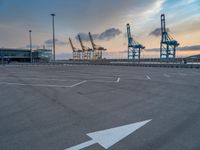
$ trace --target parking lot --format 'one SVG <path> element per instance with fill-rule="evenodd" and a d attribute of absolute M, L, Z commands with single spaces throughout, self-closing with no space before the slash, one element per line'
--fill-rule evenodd
<path fill-rule="evenodd" d="M 200 148 L 200 69 L 135 67 L 131 66 L 118 66 L 62 65 L 27 65 L 22 66 L 18 65 L 0 66 L 0 150 L 64 150 L 86 142 L 91 140 L 91 137 L 87 134 L 148 120 L 150 121 L 134 132 L 131 133 L 108 148 L 103 147 L 99 141 L 92 142 L 83 146 L 83 150 L 102 150 L 106 149 L 113 150 L 199 150 Z M 108 132 L 107 136 L 112 138 Z"/>

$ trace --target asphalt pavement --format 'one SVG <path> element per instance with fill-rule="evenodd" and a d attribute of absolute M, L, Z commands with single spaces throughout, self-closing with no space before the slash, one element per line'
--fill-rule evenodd
<path fill-rule="evenodd" d="M 135 67 L 131 66 L 114 66 L 66 65 L 35 65 L 20 66 L 16 65 L 0 66 L 0 150 L 66 150 L 80 145 L 83 150 L 102 150 L 106 149 L 111 150 L 200 150 L 200 69 Z M 147 122 L 136 129 L 137 123 L 149 120 Z M 103 131 L 103 138 L 95 131 Z M 111 143 L 109 147 L 104 147 L 104 142 Z M 96 136 L 94 141 L 92 136 Z M 112 129 L 107 132 L 106 129 Z M 87 133 L 95 133 L 91 135 Z M 115 127 L 122 127 L 116 129 Z"/>

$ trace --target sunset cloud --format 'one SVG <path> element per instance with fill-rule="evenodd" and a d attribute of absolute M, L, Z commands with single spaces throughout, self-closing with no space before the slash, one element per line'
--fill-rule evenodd
<path fill-rule="evenodd" d="M 111 29 L 108 29 L 101 33 L 96 34 L 92 34 L 93 39 L 96 40 L 108 41 L 120 35 L 122 32 L 120 29 L 113 28 L 109 28 Z M 78 37 L 79 34 L 80 36 L 83 41 L 90 41 L 88 33 L 80 33 L 75 37 L 78 41 L 79 40 Z"/>

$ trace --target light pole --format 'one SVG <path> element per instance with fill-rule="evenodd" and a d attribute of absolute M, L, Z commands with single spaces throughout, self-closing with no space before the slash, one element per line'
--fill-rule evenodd
<path fill-rule="evenodd" d="M 55 63 L 55 33 L 54 20 L 55 14 L 51 14 L 52 18 L 52 22 L 53 30 L 53 60 Z"/>
<path fill-rule="evenodd" d="M 31 37 L 32 30 L 29 30 L 29 34 L 30 46 L 30 61 L 32 64 L 32 35 Z"/>

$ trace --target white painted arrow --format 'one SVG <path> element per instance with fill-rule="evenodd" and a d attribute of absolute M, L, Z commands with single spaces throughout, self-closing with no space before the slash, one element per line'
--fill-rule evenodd
<path fill-rule="evenodd" d="M 135 131 L 140 128 L 152 120 L 145 120 L 147 121 L 143 121 L 127 125 L 122 126 L 109 129 L 104 130 L 91 133 L 86 134 L 93 140 L 88 141 L 72 147 L 65 149 L 66 150 L 79 150 L 87 147 L 97 143 L 99 144 L 106 149 L 110 148 L 112 146 L 126 137 L 131 134 Z"/>

